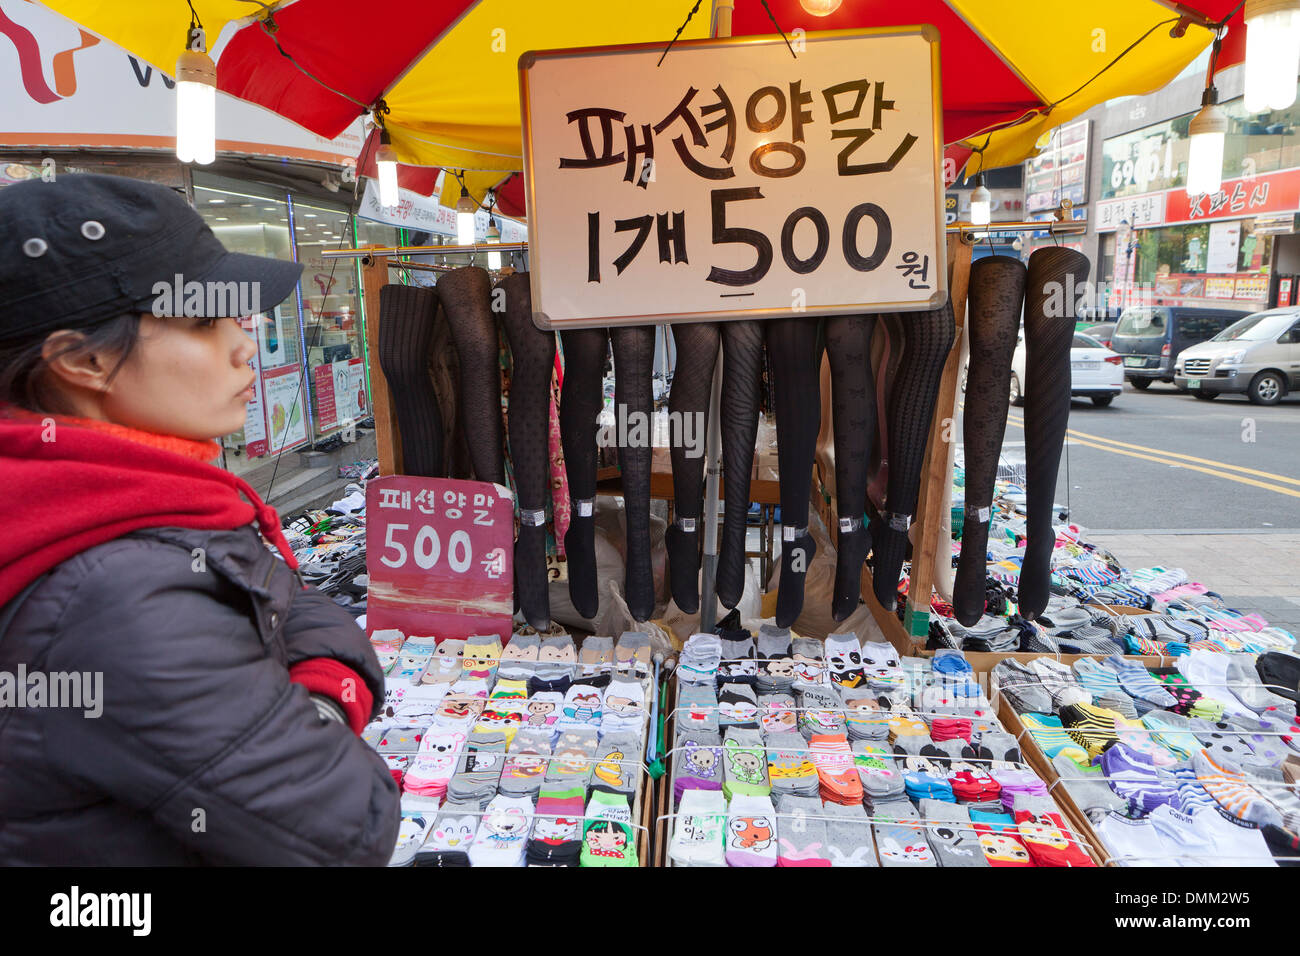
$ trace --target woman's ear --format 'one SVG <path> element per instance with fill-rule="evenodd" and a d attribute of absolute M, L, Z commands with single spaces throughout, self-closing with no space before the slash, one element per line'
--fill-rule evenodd
<path fill-rule="evenodd" d="M 112 364 L 103 356 L 83 347 L 85 340 L 84 333 L 70 330 L 62 330 L 49 334 L 42 347 L 42 356 L 51 374 L 65 392 L 69 387 L 99 393 L 106 391 Z"/>

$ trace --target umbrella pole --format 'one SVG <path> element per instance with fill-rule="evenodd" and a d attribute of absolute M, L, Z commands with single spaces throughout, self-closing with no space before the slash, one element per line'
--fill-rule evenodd
<path fill-rule="evenodd" d="M 712 632 L 716 622 L 716 575 L 718 559 L 718 535 L 719 479 L 721 460 L 720 406 L 723 371 L 723 357 L 720 349 L 715 364 L 709 409 L 706 445 L 706 470 L 701 602 L 700 607 L 700 632 Z M 712 11 L 712 33 L 715 38 L 730 38 L 734 0 L 714 0 Z"/>

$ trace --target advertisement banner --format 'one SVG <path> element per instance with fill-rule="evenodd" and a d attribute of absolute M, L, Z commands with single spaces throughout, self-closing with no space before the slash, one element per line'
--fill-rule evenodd
<path fill-rule="evenodd" d="M 1224 180 L 1218 193 L 1191 196 L 1183 189 L 1169 190 L 1167 194 L 1165 223 L 1174 224 L 1216 219 L 1242 218 L 1264 213 L 1291 211 L 1300 208 L 1300 168 L 1262 174 L 1253 177 Z"/>
<path fill-rule="evenodd" d="M 319 429 L 324 430 L 332 426 L 340 420 L 336 410 L 334 369 L 332 362 L 315 366 L 312 371 L 315 399 L 316 424 Z"/>
<path fill-rule="evenodd" d="M 366 539 L 369 575 L 367 633 L 394 627 L 408 635 L 432 635 L 444 640 L 497 633 L 505 644 L 512 633 L 513 595 L 513 495 L 503 486 L 484 482 L 391 475 L 370 481 L 366 487 L 367 511 Z"/>
<path fill-rule="evenodd" d="M 261 457 L 267 453 L 267 441 L 260 355 L 260 347 L 254 354 L 249 363 L 254 373 L 254 399 L 247 404 L 244 427 L 245 453 L 249 458 Z M 262 317 L 246 317 L 239 320 L 242 328 L 253 338 L 257 337 L 257 327 Z"/>
<path fill-rule="evenodd" d="M 1234 297 L 1236 280 L 1229 277 L 1207 277 L 1204 282 L 1204 296 L 1208 298 L 1215 298 L 1230 299 Z"/>
<path fill-rule="evenodd" d="M 361 357 L 331 363 L 331 372 L 333 381 L 332 392 L 337 422 L 355 421 L 368 417 L 368 400 L 365 389 L 365 376 L 364 361 Z"/>
<path fill-rule="evenodd" d="M 301 382 L 301 367 L 297 362 L 289 365 L 262 373 L 262 385 L 269 443 L 269 453 L 275 454 L 301 446 L 307 442 L 306 420 L 303 397 L 300 392 Z"/>

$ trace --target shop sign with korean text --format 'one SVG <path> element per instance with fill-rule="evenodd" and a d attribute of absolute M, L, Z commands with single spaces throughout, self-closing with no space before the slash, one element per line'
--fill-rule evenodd
<path fill-rule="evenodd" d="M 936 308 L 947 299 L 938 32 L 924 27 L 815 33 L 797 39 L 794 56 L 780 37 L 680 42 L 664 55 L 665 43 L 526 53 L 519 59 L 534 320 L 545 329 L 855 312 L 910 311 Z"/>
<path fill-rule="evenodd" d="M 498 633 L 504 643 L 510 638 L 513 607 L 513 497 L 507 488 L 488 482 L 397 476 L 389 476 L 369 481 L 366 490 L 368 596 L 367 632 L 395 628 L 407 635 L 435 636 L 441 639 Z"/>

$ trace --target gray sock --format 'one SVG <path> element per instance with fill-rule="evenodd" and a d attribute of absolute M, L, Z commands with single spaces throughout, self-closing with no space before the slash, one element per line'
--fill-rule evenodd
<path fill-rule="evenodd" d="M 465 744 L 459 759 L 457 771 L 448 784 L 447 800 L 480 800 L 486 795 L 490 798 L 497 790 L 502 772 L 507 747 L 505 733 L 474 731 Z"/>
<path fill-rule="evenodd" d="M 1066 754 L 1059 753 L 1051 761 L 1067 793 L 1080 809 L 1089 815 L 1093 811 L 1108 812 L 1112 810 L 1126 812 L 1128 801 L 1114 792 L 1106 782 L 1104 772 L 1099 765 L 1091 765 L 1086 769 Z"/>
<path fill-rule="evenodd" d="M 645 723 L 645 690 L 641 681 L 629 676 L 615 675 L 605 689 L 600 730 L 603 737 L 612 733 L 625 733 L 640 736 Z"/>
<path fill-rule="evenodd" d="M 751 685 L 739 683 L 724 683 L 718 692 L 719 724 L 723 730 L 729 727 L 737 727 L 758 730 L 758 709 L 756 696 Z"/>
<path fill-rule="evenodd" d="M 778 795 L 775 800 L 776 816 L 776 828 L 778 839 L 778 866 L 819 865 L 808 861 L 829 860 L 827 826 L 821 800 L 815 796 L 801 796 L 788 794 Z"/>
<path fill-rule="evenodd" d="M 624 733 L 604 734 L 599 743 L 589 785 L 594 790 L 603 790 L 625 794 L 631 799 L 634 795 L 641 768 L 640 757 L 640 736 Z"/>
<path fill-rule="evenodd" d="M 577 656 L 576 647 L 570 635 L 545 637 L 541 641 L 535 675 L 541 680 L 552 681 L 564 678 L 572 678 L 576 676 L 576 664 Z"/>
<path fill-rule="evenodd" d="M 1253 656 L 1245 655 L 1230 655 L 1227 671 L 1228 691 L 1252 711 L 1259 713 L 1271 706 L 1294 717 L 1296 704 L 1269 691 L 1263 685 L 1256 670 Z"/>
<path fill-rule="evenodd" d="M 698 731 L 680 732 L 676 739 L 672 757 L 673 775 L 674 805 L 678 804 L 685 790 L 696 789 L 721 791 L 724 777 L 722 739 L 717 733 Z"/>
<path fill-rule="evenodd" d="M 535 634 L 516 634 L 510 637 L 510 643 L 501 649 L 501 663 L 497 665 L 497 678 L 504 680 L 527 680 L 537 672 L 537 656 L 542 646 L 542 639 Z"/>
<path fill-rule="evenodd" d="M 792 642 L 792 653 L 794 661 L 794 674 L 796 681 L 803 681 L 811 683 L 828 683 L 824 661 L 824 645 L 822 641 L 810 638 L 795 638 Z"/>
<path fill-rule="evenodd" d="M 1139 715 L 1138 701 L 1118 691 L 1112 692 L 1095 696 L 1095 706 L 1111 709 L 1130 719 L 1137 719 Z"/>
<path fill-rule="evenodd" d="M 865 793 L 872 802 L 902 797 L 905 791 L 901 770 L 895 760 L 887 742 L 875 743 L 856 739 L 852 744 L 855 763 Z"/>
<path fill-rule="evenodd" d="M 598 743 L 598 733 L 594 728 L 577 727 L 562 732 L 553 748 L 553 755 L 545 775 L 545 783 L 561 785 L 568 787 L 587 784 L 592 772 L 592 765 Z"/>
<path fill-rule="evenodd" d="M 1018 661 L 1007 659 L 998 662 L 992 670 L 999 692 L 1008 699 L 1017 713 L 1054 713 L 1051 695 L 1034 674 Z"/>
<path fill-rule="evenodd" d="M 551 731 L 524 728 L 518 731 L 511 743 L 500 778 L 499 792 L 509 795 L 519 795 L 538 792 L 542 784 L 551 753 Z"/>
<path fill-rule="evenodd" d="M 971 821 L 968 810 L 956 804 L 930 799 L 922 799 L 919 803 L 920 814 L 927 821 L 926 836 L 938 859 L 939 865 L 946 867 L 985 867 L 989 865 L 980 845 L 977 835 L 970 825 Z"/>
<path fill-rule="evenodd" d="M 792 732 L 768 734 L 765 739 L 770 782 L 773 794 L 788 794 L 816 797 L 819 793 L 819 778 L 811 757 L 809 745 L 800 734 Z"/>
<path fill-rule="evenodd" d="M 679 683 L 676 713 L 676 728 L 679 733 L 690 731 L 706 731 L 716 733 L 720 730 L 717 695 L 712 684 L 695 684 Z"/>
<path fill-rule="evenodd" d="M 822 807 L 822 815 L 831 819 L 827 820 L 827 851 L 833 867 L 878 867 L 872 833 L 867 812 L 862 806 L 827 803 Z"/>
<path fill-rule="evenodd" d="M 799 709 L 799 721 L 801 731 L 808 740 L 814 734 L 835 734 L 846 733 L 846 724 L 843 712 L 843 703 L 838 693 L 830 687 L 808 683 L 796 682 L 794 688 Z"/>
<path fill-rule="evenodd" d="M 767 736 L 799 730 L 795 700 L 791 695 L 783 693 L 760 693 L 758 697 L 758 706 L 760 725 L 760 730 Z"/>
<path fill-rule="evenodd" d="M 788 691 L 794 679 L 791 636 L 788 628 L 778 628 L 772 625 L 766 624 L 760 626 L 756 643 L 757 647 L 757 656 L 760 663 L 757 681 L 757 686 L 760 691 Z"/>
<path fill-rule="evenodd" d="M 755 682 L 758 672 L 758 663 L 755 657 L 755 644 L 752 638 L 737 639 L 720 639 L 722 655 L 717 678 L 727 681 L 743 680 L 747 682 Z"/>
<path fill-rule="evenodd" d="M 843 705 L 846 712 L 845 716 L 848 736 L 850 740 L 888 741 L 889 729 L 887 711 L 889 702 L 879 692 L 868 687 L 850 688 L 841 687 L 840 692 Z"/>
<path fill-rule="evenodd" d="M 919 819 L 918 813 L 908 800 L 874 802 L 874 815 L 873 832 L 881 867 L 937 867 L 934 854 L 925 835 L 924 828 L 914 824 L 886 822 L 892 820 L 902 821 Z"/>
<path fill-rule="evenodd" d="M 612 673 L 614 669 L 614 651 L 613 638 L 605 637 L 589 636 L 583 640 L 579 653 L 580 676 L 589 676 Z"/>
<path fill-rule="evenodd" d="M 652 646 L 649 634 L 645 632 L 628 631 L 621 634 L 615 646 L 615 659 L 617 672 L 640 678 L 649 676 L 652 660 Z"/>

